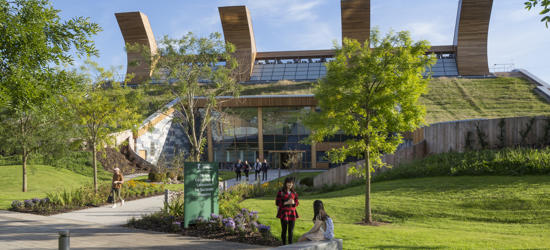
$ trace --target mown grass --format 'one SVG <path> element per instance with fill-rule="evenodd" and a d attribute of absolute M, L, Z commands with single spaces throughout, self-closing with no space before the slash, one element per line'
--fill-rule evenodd
<path fill-rule="evenodd" d="M 375 220 L 389 223 L 378 227 L 358 225 L 364 214 L 364 186 L 358 186 L 323 194 L 301 195 L 298 210 L 301 218 L 297 221 L 294 235 L 296 239 L 311 228 L 313 213 L 312 205 L 314 200 L 319 199 L 325 203 L 326 210 L 334 220 L 336 237 L 344 239 L 344 249 L 383 248 L 388 249 L 487 249 L 550 248 L 550 202 L 550 176 L 533 176 L 513 177 L 497 176 L 477 177 L 464 176 L 460 177 L 436 177 L 379 182 L 372 185 L 372 206 Z M 260 222 L 271 226 L 274 235 L 280 238 L 280 222 L 276 218 L 275 193 L 271 196 L 245 200 L 240 204 L 245 208 L 260 211 Z"/>
<path fill-rule="evenodd" d="M 22 167 L 19 165 L 12 165 L 10 166 L 0 166 L 0 209 L 8 209 L 13 200 L 20 200 L 36 198 L 44 198 L 48 192 L 59 191 L 65 189 L 69 190 L 80 187 L 83 185 L 92 185 L 93 178 L 75 173 L 70 170 L 43 165 L 31 165 L 27 167 L 28 192 L 22 192 Z"/>
<path fill-rule="evenodd" d="M 503 78 L 485 79 L 436 78 L 431 80 L 429 87 L 429 93 L 422 96 L 421 101 L 426 107 L 427 112 L 426 121 L 429 124 L 437 122 L 478 118 L 494 118 L 524 116 L 546 115 L 550 115 L 550 105 L 534 92 L 535 85 L 522 78 L 504 77 Z"/>

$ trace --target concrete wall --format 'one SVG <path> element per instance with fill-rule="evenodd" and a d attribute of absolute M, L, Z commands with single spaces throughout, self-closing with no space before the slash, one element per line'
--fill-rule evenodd
<path fill-rule="evenodd" d="M 173 114 L 171 114 L 152 126 L 144 133 L 136 139 L 136 145 L 135 152 L 139 155 L 143 157 L 143 152 L 145 152 L 145 160 L 156 165 L 161 160 L 164 164 L 168 164 L 173 160 L 174 156 L 181 152 L 185 152 L 188 143 L 186 137 L 179 124 L 172 122 Z"/>

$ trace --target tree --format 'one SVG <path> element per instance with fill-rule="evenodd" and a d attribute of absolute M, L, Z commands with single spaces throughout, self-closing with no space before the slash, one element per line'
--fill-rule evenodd
<path fill-rule="evenodd" d="M 128 129 L 135 129 L 141 118 L 137 110 L 140 97 L 138 92 L 119 84 L 114 78 L 114 74 L 113 70 L 106 70 L 93 62 L 87 60 L 86 65 L 82 68 L 83 72 L 79 76 L 79 83 L 73 92 L 66 97 L 66 113 L 73 115 L 74 123 L 77 127 L 79 134 L 85 141 L 92 151 L 92 163 L 94 171 L 94 191 L 97 192 L 97 152 L 102 150 L 106 146 L 113 143 L 112 133 Z"/>
<path fill-rule="evenodd" d="M 27 157 L 37 150 L 47 148 L 45 137 L 45 127 L 53 121 L 57 121 L 56 112 L 52 112 L 58 102 L 58 97 L 67 91 L 73 83 L 70 79 L 69 74 L 56 66 L 73 63 L 73 54 L 79 55 L 98 55 L 90 37 L 100 31 L 99 26 L 82 17 L 77 17 L 64 21 L 58 16 L 59 11 L 52 8 L 47 0 L 0 0 L 0 101 L 4 105 L 0 107 L 3 117 L 1 126 L 3 133 L 10 134 L 11 150 L 22 157 L 23 180 L 22 189 L 25 193 L 27 189 Z"/>
<path fill-rule="evenodd" d="M 189 33 L 180 39 L 172 39 L 166 36 L 161 40 L 158 49 L 151 55 L 146 54 L 146 50 L 141 49 L 146 59 L 152 58 L 150 62 L 154 67 L 153 79 L 160 80 L 170 85 L 171 91 L 176 101 L 173 121 L 181 126 L 191 146 L 188 160 L 199 163 L 206 143 L 206 130 L 213 118 L 212 114 L 213 110 L 218 109 L 223 101 L 216 97 L 229 95 L 238 97 L 239 91 L 239 86 L 233 77 L 234 71 L 237 65 L 236 61 L 232 54 L 234 50 L 234 46 L 223 41 L 219 33 L 214 33 L 207 37 L 199 38 Z M 127 45 L 129 50 L 140 50 L 138 45 Z"/>
<path fill-rule="evenodd" d="M 527 0 L 524 4 L 525 9 L 530 10 L 534 9 L 537 5 L 541 4 L 539 5 L 544 8 L 539 13 L 539 15 L 542 15 L 541 22 L 545 23 L 547 29 L 549 27 L 550 21 L 550 0 Z"/>
<path fill-rule="evenodd" d="M 408 32 L 391 33 L 381 38 L 378 30 L 371 31 L 370 48 L 368 40 L 362 45 L 357 40 L 344 39 L 342 47 L 337 47 L 334 60 L 327 63 L 327 76 L 317 83 L 314 92 L 321 112 L 310 113 L 304 122 L 312 131 L 309 140 L 313 142 L 321 142 L 326 138 L 339 132 L 349 135 L 353 138 L 346 141 L 346 146 L 327 151 L 328 157 L 334 163 L 344 162 L 348 157 L 365 158 L 365 164 L 351 168 L 351 172 L 365 177 L 365 223 L 373 224 L 370 201 L 370 182 L 373 166 L 382 166 L 381 157 L 383 153 L 393 153 L 402 140 L 401 132 L 414 130 L 423 123 L 424 107 L 418 103 L 418 98 L 426 91 L 427 81 L 422 75 L 426 67 L 434 63 L 434 58 L 425 54 L 429 47 L 426 41 L 413 43 Z"/>

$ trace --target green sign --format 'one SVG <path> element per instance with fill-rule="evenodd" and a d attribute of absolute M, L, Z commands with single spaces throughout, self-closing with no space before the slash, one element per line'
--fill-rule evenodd
<path fill-rule="evenodd" d="M 199 217 L 209 220 L 211 213 L 218 214 L 219 209 L 218 204 L 219 181 L 218 180 L 218 164 L 213 162 L 202 163 L 200 162 L 184 162 L 184 227 L 187 228 L 189 224 Z"/>

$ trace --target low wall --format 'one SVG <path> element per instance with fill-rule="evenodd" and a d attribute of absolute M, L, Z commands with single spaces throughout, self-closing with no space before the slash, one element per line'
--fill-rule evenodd
<path fill-rule="evenodd" d="M 276 248 L 270 248 L 275 250 L 278 249 L 282 249 L 305 250 L 342 250 L 343 248 L 343 240 L 341 239 L 331 239 L 333 240 L 312 241 L 300 242 L 288 245 L 284 245 Z"/>
<path fill-rule="evenodd" d="M 538 145 L 550 145 L 550 117 L 538 116 L 533 117 L 521 117 L 490 119 L 477 119 L 447 122 L 433 124 L 427 127 L 418 128 L 412 135 L 414 141 L 421 141 L 409 147 L 404 147 L 398 150 L 393 154 L 383 155 L 382 160 L 387 164 L 393 166 L 409 162 L 415 159 L 421 159 L 428 155 L 450 152 L 463 152 L 467 150 L 491 149 L 507 147 Z M 347 174 L 351 164 L 340 166 L 314 177 L 314 187 L 321 187 L 324 185 L 340 185 L 347 184 L 357 178 Z M 384 171 L 387 169 L 379 169 L 374 174 L 380 171 Z"/>

